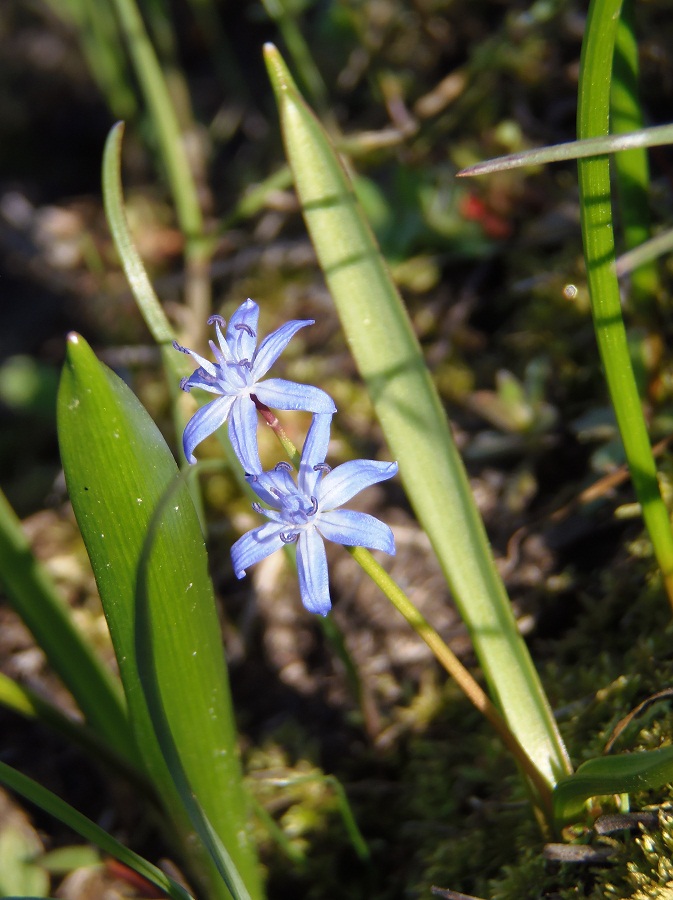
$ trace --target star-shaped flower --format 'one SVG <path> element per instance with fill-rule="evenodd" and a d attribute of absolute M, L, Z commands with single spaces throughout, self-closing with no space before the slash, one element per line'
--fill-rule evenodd
<path fill-rule="evenodd" d="M 237 456 L 247 473 L 262 472 L 257 446 L 257 411 L 251 395 L 255 395 L 262 404 L 275 409 L 307 411 L 331 415 L 336 409 L 332 399 L 319 388 L 276 378 L 260 381 L 298 330 L 313 323 L 313 320 L 295 320 L 288 322 L 269 335 L 257 346 L 258 305 L 249 298 L 233 314 L 224 335 L 225 320 L 219 316 L 209 317 L 208 324 L 215 324 L 219 347 L 209 341 L 216 363 L 211 362 L 193 351 L 174 342 L 175 349 L 192 357 L 200 365 L 191 376 L 181 381 L 181 388 L 187 392 L 196 387 L 220 396 L 198 410 L 188 422 L 183 435 L 184 453 L 189 463 L 197 462 L 192 452 L 198 444 L 229 420 L 229 436 Z"/>
<path fill-rule="evenodd" d="M 326 615 L 331 608 L 326 555 L 323 538 L 348 546 L 362 546 L 395 554 L 394 538 L 391 529 L 373 516 L 361 512 L 338 508 L 364 488 L 396 475 L 398 464 L 368 460 L 354 460 L 343 463 L 333 470 L 324 462 L 329 442 L 331 415 L 314 415 L 304 445 L 296 483 L 291 474 L 292 468 L 287 462 L 278 463 L 274 470 L 246 476 L 254 491 L 270 508 L 264 508 L 258 503 L 253 504 L 253 509 L 269 518 L 269 522 L 245 534 L 232 546 L 231 553 L 235 572 L 238 578 L 244 577 L 248 567 L 260 561 L 287 543 L 297 543 L 297 565 L 302 602 L 308 611 Z"/>

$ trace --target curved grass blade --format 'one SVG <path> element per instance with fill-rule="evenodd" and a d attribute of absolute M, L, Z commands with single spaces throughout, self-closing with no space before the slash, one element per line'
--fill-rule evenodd
<path fill-rule="evenodd" d="M 153 121 L 159 151 L 162 158 L 175 203 L 180 227 L 190 247 L 202 250 L 203 234 L 203 218 L 193 177 L 178 120 L 163 73 L 135 0 L 112 0 L 124 34 L 133 66 Z"/>
<path fill-rule="evenodd" d="M 663 125 L 638 130 L 633 132 L 586 138 L 547 147 L 533 149 L 481 162 L 465 168 L 457 173 L 457 177 L 473 177 L 525 166 L 535 166 L 557 162 L 611 154 L 632 149 L 666 145 L 673 143 L 673 125 Z"/>
<path fill-rule="evenodd" d="M 65 824 L 78 834 L 135 871 L 174 900 L 194 900 L 189 893 L 159 869 L 123 845 L 97 825 L 57 796 L 31 779 L 4 763 L 0 762 L 0 782 L 27 800 Z"/>
<path fill-rule="evenodd" d="M 304 102 L 275 46 L 265 45 L 266 62 L 279 107 L 286 150 L 307 225 L 351 349 L 401 473 L 410 500 L 433 545 L 470 633 L 493 695 L 514 734 L 548 785 L 570 770 L 569 761 L 533 664 L 518 630 L 503 585 L 493 563 L 485 531 L 443 409 L 406 312 L 343 167 L 320 124 Z"/>
<path fill-rule="evenodd" d="M 669 602 L 673 607 L 673 533 L 668 512 L 660 492 L 656 468 L 632 366 L 621 308 L 619 288 L 614 266 L 615 256 L 610 188 L 609 160 L 605 157 L 578 160 L 581 222 L 588 283 L 596 336 L 610 394 L 635 490 L 662 575 Z M 607 134 L 609 126 L 611 68 L 622 0 L 591 0 L 581 56 L 577 129 L 581 139 Z"/>
<path fill-rule="evenodd" d="M 186 483 L 182 482 L 154 535 L 145 570 L 142 574 L 143 557 L 153 518 L 167 491 L 179 474 L 175 461 L 157 427 L 126 385 L 97 360 L 83 338 L 71 334 L 59 393 L 58 416 L 59 439 L 69 493 L 93 567 L 119 665 L 137 743 L 157 794 L 177 829 L 210 898 L 231 897 L 205 849 L 196 841 L 183 798 L 168 768 L 154 725 L 155 715 L 165 716 L 191 789 L 231 855 L 253 897 L 262 896 L 255 856 L 247 835 L 246 812 L 226 670 L 202 534 Z M 151 609 L 153 654 L 162 687 L 160 711 L 149 708 L 156 698 L 143 692 L 138 655 L 138 591 L 147 592 L 142 602 Z"/>
<path fill-rule="evenodd" d="M 121 149 L 124 131 L 124 122 L 118 122 L 111 129 L 106 140 L 103 158 L 102 178 L 105 213 L 124 272 L 145 322 L 157 344 L 163 347 L 170 346 L 176 337 L 153 288 L 132 237 L 124 209 L 121 175 Z M 173 354 L 167 358 L 171 360 L 178 354 Z"/>
<path fill-rule="evenodd" d="M 596 758 L 583 763 L 574 775 L 561 780 L 553 791 L 553 799 L 555 818 L 561 824 L 576 820 L 581 817 L 583 805 L 590 797 L 626 793 L 658 788 L 673 781 L 673 747 L 668 746 L 656 750 Z"/>
<path fill-rule="evenodd" d="M 50 577 L 33 555 L 19 521 L 3 493 L 0 491 L 0 579 L 12 606 L 20 616 L 46 655 L 50 665 L 73 696 L 91 728 L 131 765 L 139 762 L 137 751 L 132 737 L 122 694 L 117 681 L 96 656 L 77 629 L 67 606 L 59 595 Z"/>

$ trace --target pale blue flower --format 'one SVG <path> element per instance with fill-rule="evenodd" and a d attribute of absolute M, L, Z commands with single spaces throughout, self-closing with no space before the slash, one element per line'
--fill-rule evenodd
<path fill-rule="evenodd" d="M 329 440 L 331 415 L 314 415 L 304 445 L 296 483 L 291 474 L 292 468 L 289 463 L 280 462 L 273 471 L 248 475 L 247 479 L 256 493 L 270 508 L 264 508 L 258 503 L 253 504 L 253 509 L 269 518 L 269 522 L 245 534 L 233 545 L 231 552 L 235 573 L 238 578 L 244 577 L 248 567 L 260 561 L 287 543 L 297 543 L 297 565 L 302 603 L 311 612 L 326 615 L 331 608 L 326 555 L 323 538 L 348 546 L 362 546 L 395 554 L 394 538 L 391 529 L 373 516 L 361 512 L 338 508 L 364 488 L 396 475 L 398 464 L 368 460 L 354 460 L 346 462 L 331 470 L 325 461 Z"/>
<path fill-rule="evenodd" d="M 209 317 L 208 324 L 215 324 L 219 347 L 212 341 L 208 342 L 216 360 L 212 362 L 174 341 L 174 348 L 192 357 L 200 365 L 191 376 L 182 380 L 180 386 L 187 392 L 196 387 L 220 396 L 198 410 L 188 422 L 183 435 L 184 454 L 189 463 L 196 463 L 193 453 L 196 446 L 229 420 L 229 438 L 246 473 L 262 472 L 257 446 L 257 410 L 251 396 L 255 396 L 263 404 L 274 409 L 289 410 L 303 410 L 315 413 L 332 414 L 336 409 L 332 399 L 319 388 L 276 378 L 260 381 L 298 330 L 313 323 L 313 320 L 295 320 L 288 322 L 269 335 L 257 346 L 258 305 L 249 298 L 232 315 L 224 335 L 225 320 L 219 316 Z"/>

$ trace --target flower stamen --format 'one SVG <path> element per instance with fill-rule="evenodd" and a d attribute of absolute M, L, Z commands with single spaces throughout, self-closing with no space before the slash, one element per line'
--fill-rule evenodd
<path fill-rule="evenodd" d="M 280 532 L 279 536 L 282 542 L 286 544 L 296 543 L 299 538 L 298 532 L 290 533 L 284 532 Z"/>

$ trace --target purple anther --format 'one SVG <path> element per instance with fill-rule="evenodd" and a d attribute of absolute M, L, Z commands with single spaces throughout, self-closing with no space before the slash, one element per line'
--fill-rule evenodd
<path fill-rule="evenodd" d="M 318 510 L 318 502 L 316 497 L 311 496 L 311 507 L 307 511 L 307 515 L 311 516 L 316 514 Z"/>
<path fill-rule="evenodd" d="M 290 533 L 280 532 L 279 536 L 282 542 L 286 544 L 294 543 L 298 541 L 299 537 L 298 532 Z"/>
<path fill-rule="evenodd" d="M 277 471 L 283 471 L 290 472 L 292 471 L 292 467 L 289 462 L 285 461 L 280 461 L 275 465 L 274 470 Z"/>
<path fill-rule="evenodd" d="M 318 472 L 322 472 L 323 474 L 327 474 L 331 471 L 331 467 L 325 463 L 318 463 L 313 466 L 313 470 Z"/>
<path fill-rule="evenodd" d="M 278 489 L 272 486 L 271 485 L 268 489 L 269 493 L 270 493 L 275 497 L 280 500 L 284 499 L 283 498 L 283 493 Z"/>
<path fill-rule="evenodd" d="M 190 380 L 188 376 L 184 376 L 186 377 L 181 378 L 179 385 L 181 390 L 188 392 L 191 390 L 191 386 L 188 384 L 189 380 Z"/>
<path fill-rule="evenodd" d="M 210 316 L 207 320 L 207 325 L 212 325 L 216 323 L 220 325 L 221 327 L 225 327 L 226 321 L 221 315 L 215 314 Z"/>
<path fill-rule="evenodd" d="M 172 345 L 174 349 L 182 353 L 189 355 L 190 351 L 186 348 L 182 346 L 175 340 L 173 340 Z"/>
<path fill-rule="evenodd" d="M 255 332 L 248 324 L 244 323 L 236 323 L 234 327 L 236 330 L 245 331 L 253 340 L 256 336 Z"/>
<path fill-rule="evenodd" d="M 259 514 L 263 514 L 264 511 L 262 505 L 257 502 L 253 502 L 252 505 L 252 509 Z"/>

